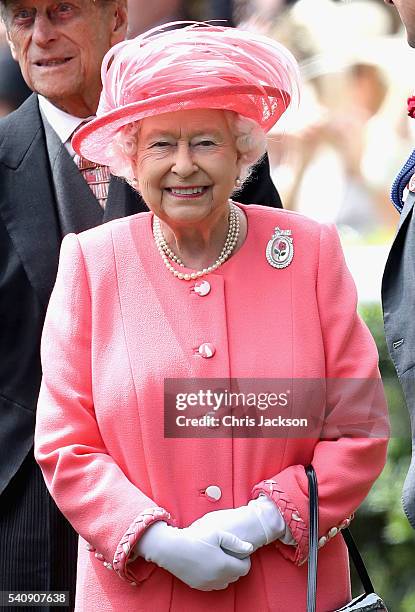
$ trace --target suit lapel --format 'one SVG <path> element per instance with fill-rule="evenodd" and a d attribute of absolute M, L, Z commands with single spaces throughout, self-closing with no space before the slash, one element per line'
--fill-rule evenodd
<path fill-rule="evenodd" d="M 38 105 L 37 97 L 34 93 L 16 112 L 4 119 L 0 135 L 0 217 L 5 225 L 26 272 L 28 278 L 43 305 L 47 305 L 56 277 L 62 233 L 57 212 L 55 190 L 43 124 Z M 72 193 L 70 204 L 66 207 L 68 211 L 67 224 L 63 230 L 78 232 L 98 224 L 103 217 L 97 202 L 64 148 L 56 142 L 51 151 L 55 171 L 64 173 L 69 186 L 65 191 L 66 200 Z M 103 220 L 107 221 L 148 210 L 141 197 L 119 178 L 113 177 L 110 184 L 108 201 Z M 75 206 L 82 209 L 83 220 L 77 220 L 70 212 Z M 101 218 L 97 219 L 97 211 Z"/>
<path fill-rule="evenodd" d="M 412 212 L 415 200 L 415 193 L 414 193 L 410 191 L 407 196 L 401 213 L 400 216 L 398 227 L 398 233 L 405 223 L 405 221 L 410 214 Z"/>
<path fill-rule="evenodd" d="M 401 250 L 407 229 L 412 215 L 415 199 L 415 193 L 409 192 L 404 204 L 400 217 L 398 228 L 391 247 L 386 264 L 383 276 L 382 287 L 382 293 L 383 295 L 387 288 L 387 279 L 391 269 L 393 270 L 396 264 L 396 258 L 397 252 Z"/>
<path fill-rule="evenodd" d="M 403 265 L 402 260 L 405 248 L 405 240 L 412 216 L 415 198 L 415 193 L 409 192 L 404 204 L 397 232 L 388 255 L 382 279 L 382 286 L 381 290 L 383 310 L 384 314 L 386 335 L 388 341 L 388 314 L 392 308 L 392 303 L 399 294 L 392 288 L 397 281 L 397 270 Z"/>
<path fill-rule="evenodd" d="M 53 191 L 44 133 L 36 96 L 32 95 L 21 108 L 8 118 L 7 125 L 0 143 L 0 174 L 2 186 L 0 194 L 0 214 L 22 262 L 29 280 L 37 293 L 42 303 L 46 306 L 55 280 L 60 246 L 60 233 L 55 208 Z"/>
<path fill-rule="evenodd" d="M 43 117 L 48 152 L 56 197 L 58 215 L 63 236 L 69 233 L 78 233 L 102 223 L 103 211 L 94 195 L 71 158 L 65 146 L 45 119 Z"/>

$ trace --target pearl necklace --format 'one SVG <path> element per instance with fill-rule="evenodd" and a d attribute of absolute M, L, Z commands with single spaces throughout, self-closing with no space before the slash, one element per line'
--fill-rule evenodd
<path fill-rule="evenodd" d="M 213 264 L 201 270 L 190 273 L 183 273 L 178 271 L 170 262 L 170 260 L 174 261 L 178 266 L 185 267 L 180 258 L 174 254 L 167 244 L 161 229 L 160 221 L 155 215 L 153 226 L 153 233 L 156 245 L 162 259 L 167 269 L 178 279 L 187 281 L 199 278 L 212 272 L 221 266 L 232 254 L 238 241 L 240 229 L 240 224 L 237 206 L 233 202 L 229 202 L 230 209 L 229 214 L 229 227 L 224 245 L 219 256 Z"/>

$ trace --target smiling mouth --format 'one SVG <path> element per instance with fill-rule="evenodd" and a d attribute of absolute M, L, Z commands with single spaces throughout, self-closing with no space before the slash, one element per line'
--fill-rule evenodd
<path fill-rule="evenodd" d="M 39 67 L 54 67 L 63 65 L 67 63 L 74 58 L 70 57 L 66 57 L 68 58 L 54 59 L 44 60 L 40 60 L 35 62 L 35 65 Z"/>
<path fill-rule="evenodd" d="M 177 187 L 166 188 L 166 190 L 174 196 L 181 197 L 197 197 L 201 195 L 207 191 L 209 187 L 207 186 L 191 186 L 193 187 L 181 188 Z"/>

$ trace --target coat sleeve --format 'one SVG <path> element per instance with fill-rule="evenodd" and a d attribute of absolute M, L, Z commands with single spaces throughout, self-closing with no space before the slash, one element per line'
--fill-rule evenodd
<path fill-rule="evenodd" d="M 319 547 L 323 546 L 343 528 L 349 524 L 353 514 L 370 490 L 371 486 L 382 470 L 385 462 L 389 427 L 386 404 L 378 370 L 378 356 L 375 344 L 368 330 L 356 311 L 357 301 L 356 288 L 345 263 L 338 235 L 334 226 L 321 225 L 319 257 L 316 285 L 316 290 L 325 356 L 326 378 L 326 417 L 327 429 L 316 443 L 311 461 L 317 474 L 319 497 Z M 306 561 L 308 553 L 308 482 L 303 465 L 293 465 L 255 486 L 252 493 L 253 498 L 264 492 L 277 504 L 298 546 L 287 546 L 277 541 L 276 546 L 285 557 L 300 565 Z"/>
<path fill-rule="evenodd" d="M 89 544 L 90 551 L 96 551 L 95 557 L 130 582 L 140 582 L 155 568 L 141 559 L 127 564 L 129 553 L 145 528 L 156 520 L 172 521 L 169 514 L 130 482 L 119 466 L 108 453 L 101 436 L 95 415 L 91 379 L 91 299 L 82 251 L 77 236 L 69 235 L 63 241 L 57 279 L 48 308 L 42 340 L 41 350 L 43 377 L 38 404 L 35 437 L 35 456 L 42 470 L 48 489 L 60 509 L 76 530 Z"/>

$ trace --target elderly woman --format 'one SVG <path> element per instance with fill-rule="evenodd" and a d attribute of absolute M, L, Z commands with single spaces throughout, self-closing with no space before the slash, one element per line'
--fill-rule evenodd
<path fill-rule="evenodd" d="M 50 302 L 43 338 L 43 380 L 38 409 L 35 453 L 53 498 L 80 535 L 76 610 L 87 612 L 122 611 L 301 611 L 305 609 L 308 538 L 308 494 L 304 466 L 312 462 L 318 475 L 320 499 L 320 535 L 318 609 L 326 612 L 346 603 L 350 594 L 348 561 L 343 539 L 337 535 L 367 494 L 384 463 L 386 440 L 371 436 L 303 435 L 301 440 L 275 428 L 274 434 L 238 436 L 236 422 L 229 436 L 218 431 L 212 415 L 204 437 L 165 428 L 176 408 L 168 402 L 168 379 L 176 379 L 178 392 L 210 379 L 264 380 L 378 379 L 376 348 L 356 312 L 356 294 L 334 228 L 320 225 L 297 214 L 232 203 L 229 196 L 264 150 L 265 134 L 296 96 L 297 74 L 294 60 L 281 46 L 261 36 L 226 28 L 193 24 L 181 30 L 154 31 L 115 47 L 105 58 L 102 72 L 104 88 L 97 117 L 78 132 L 72 144 L 84 157 L 107 164 L 133 184 L 147 202 L 150 212 L 115 221 L 64 240 L 56 285 Z M 334 394 L 332 412 L 349 415 L 355 423 L 365 422 L 364 400 L 350 406 L 342 390 Z"/>

